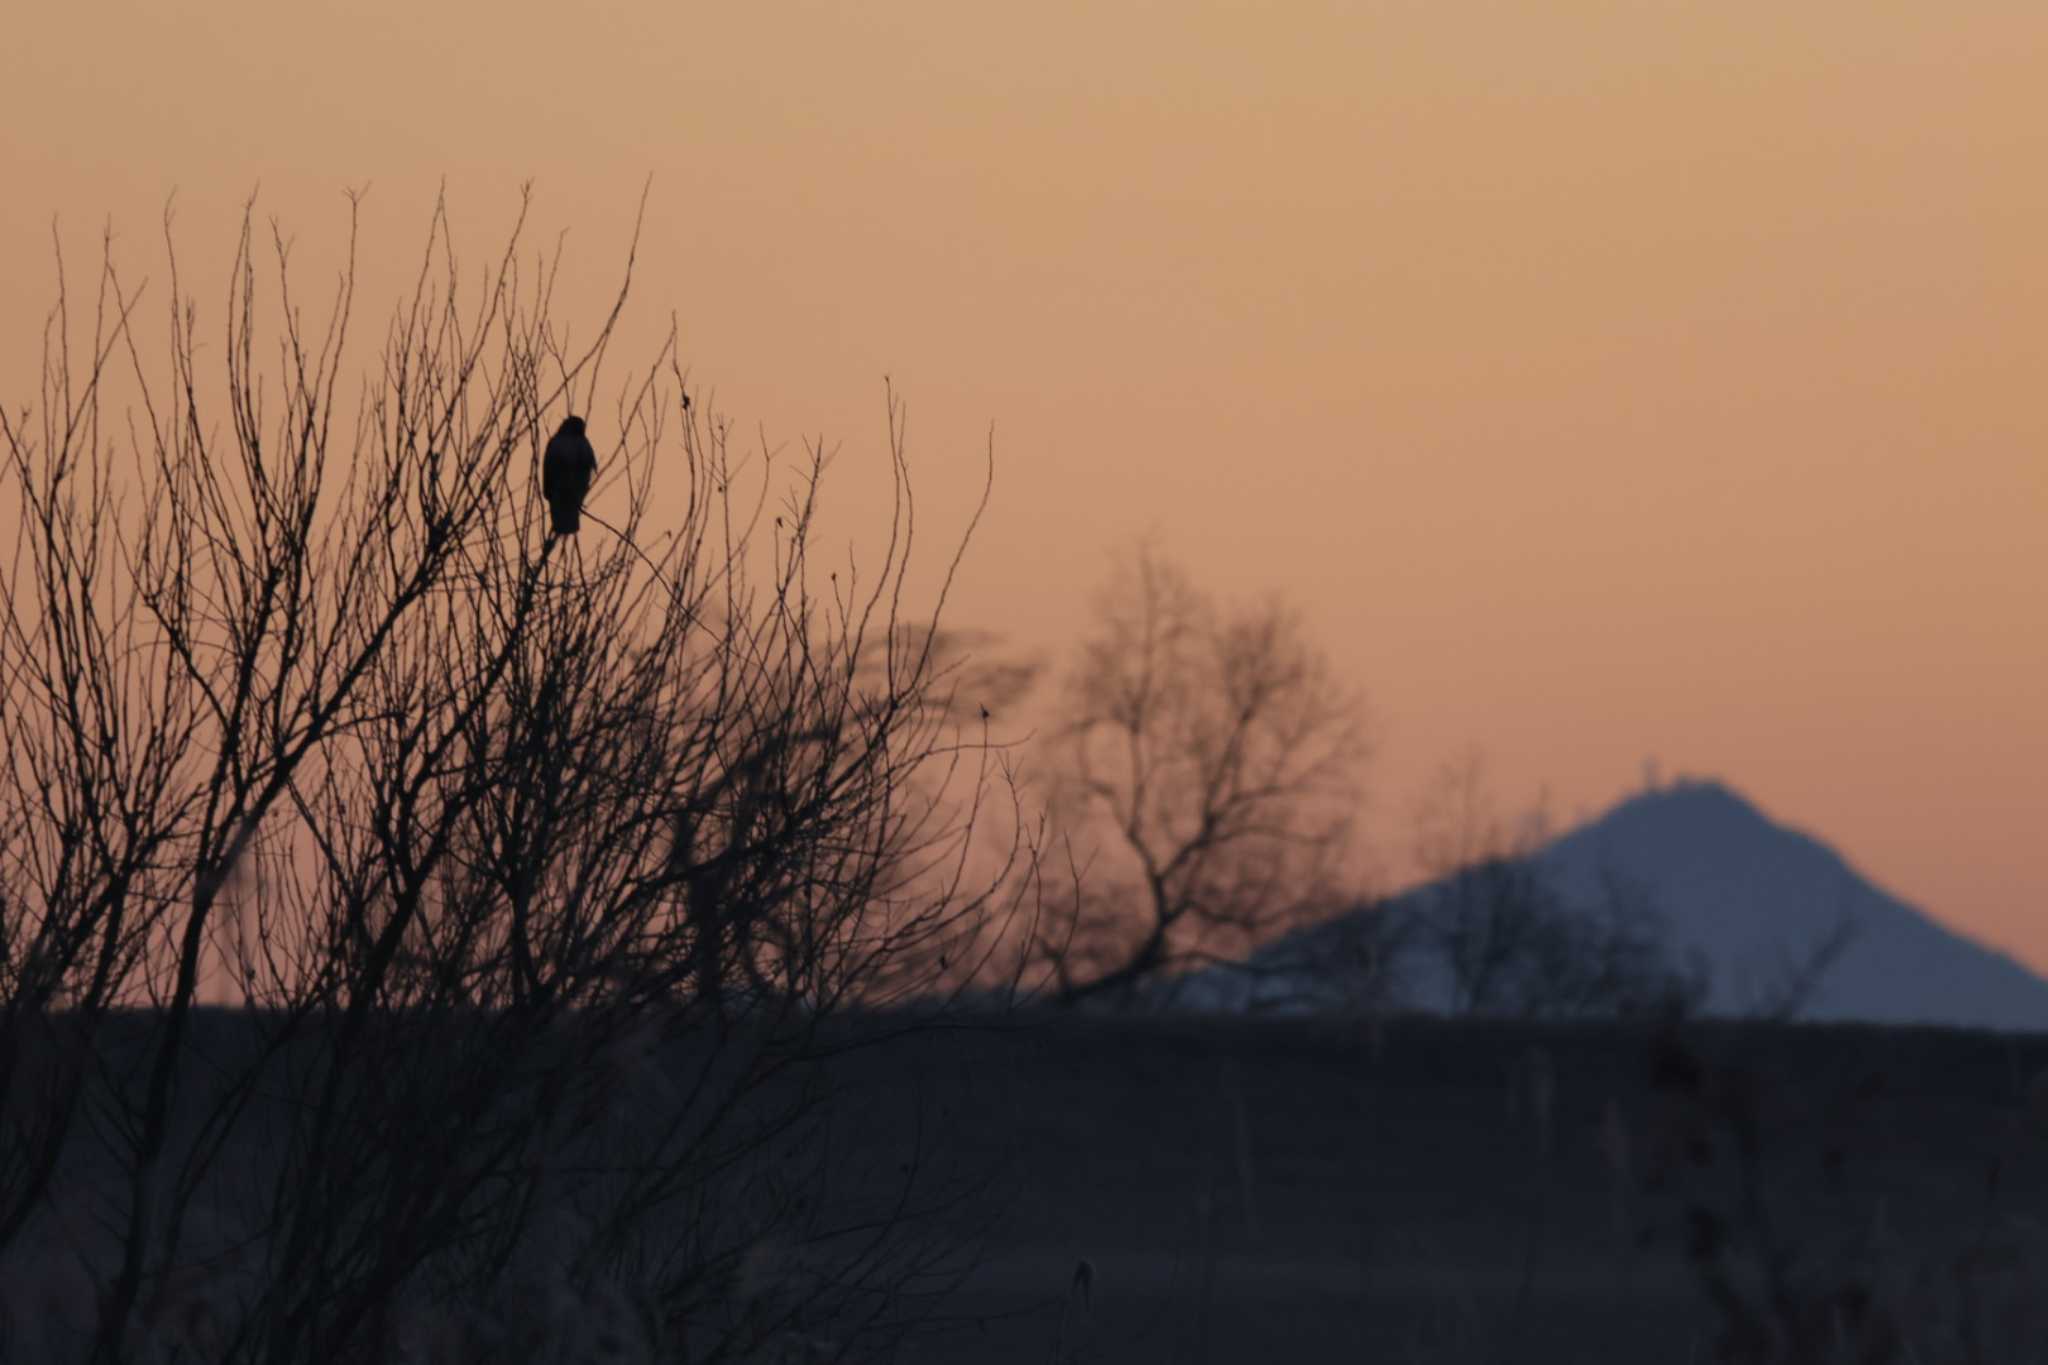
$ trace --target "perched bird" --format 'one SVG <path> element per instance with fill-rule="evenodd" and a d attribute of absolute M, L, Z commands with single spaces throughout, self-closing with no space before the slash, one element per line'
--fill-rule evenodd
<path fill-rule="evenodd" d="M 554 535 L 572 535 L 578 533 L 583 500 L 590 486 L 597 463 L 594 450 L 586 436 L 584 418 L 572 416 L 566 418 L 546 447 L 542 468 L 542 489 L 551 509 Z"/>

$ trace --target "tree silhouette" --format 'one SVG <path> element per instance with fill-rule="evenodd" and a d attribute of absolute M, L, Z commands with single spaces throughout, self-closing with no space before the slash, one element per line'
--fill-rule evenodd
<path fill-rule="evenodd" d="M 1225 608 L 1197 589 L 1187 575 L 1146 547 L 1125 560 L 1097 600 L 1093 626 L 1066 681 L 1059 740 L 1063 759 L 1055 801 L 1084 871 L 1035 937 L 1037 956 L 1050 970 L 1056 996 L 1068 1002 L 1132 995 L 1143 984 L 1240 952 L 1274 932 L 1323 917 L 1341 905 L 1345 855 L 1359 797 L 1358 778 L 1365 751 L 1359 705 L 1284 606 L 1272 600 Z"/>
<path fill-rule="evenodd" d="M 148 1350 L 274 1361 L 387 1360 L 403 1334 L 526 1311 L 535 1274 L 580 1303 L 630 1299 L 637 1328 L 705 1359 L 745 1357 L 802 1322 L 879 1348 L 902 1321 L 882 1308 L 938 1275 L 939 1260 L 898 1254 L 917 1229 L 900 1210 L 852 1247 L 816 1069 L 884 1024 L 872 1011 L 931 991 L 951 945 L 975 942 L 1018 881 L 1011 843 L 982 882 L 963 875 L 980 804 L 1004 788 L 999 756 L 954 726 L 932 649 L 945 587 L 922 616 L 908 615 L 906 538 L 828 590 L 814 583 L 806 553 L 826 461 L 816 448 L 793 468 L 732 453 L 725 421 L 684 397 L 672 328 L 608 415 L 618 526 L 568 574 L 554 554 L 588 487 L 587 441 L 563 466 L 540 453 L 548 417 L 594 391 L 632 280 L 633 252 L 600 331 L 573 353 L 520 255 L 525 206 L 481 292 L 459 281 L 446 215 L 437 205 L 417 286 L 395 309 L 360 395 L 353 392 L 354 248 L 326 323 L 306 326 L 279 235 L 276 310 L 261 302 L 254 213 L 244 215 L 228 303 L 223 375 L 203 364 L 201 313 L 172 270 L 168 345 L 152 356 L 110 247 L 88 342 L 62 272 L 38 401 L 0 414 L 18 526 L 0 585 L 0 1256 L 86 1275 L 92 1308 L 49 1348 L 112 1363 Z M 728 1292 L 736 1267 L 763 1238 L 808 1256 L 810 1290 L 772 1310 Z M 890 394 L 888 458 L 900 522 L 909 504 L 899 405 Z M 779 534 L 754 535 L 779 496 Z M 134 416 L 115 415 L 124 375 Z"/>
<path fill-rule="evenodd" d="M 1549 823 L 1540 802 L 1513 819 L 1498 812 L 1476 755 L 1446 765 L 1419 804 L 1415 858 L 1427 884 L 1384 912 L 1402 921 L 1396 930 L 1410 958 L 1420 955 L 1443 974 L 1450 1013 L 1524 1018 L 1658 1012 L 1690 1013 L 1706 998 L 1705 965 L 1681 961 L 1671 948 L 1669 931 L 1648 891 L 1620 877 L 1607 875 L 1595 895 L 1568 900 L 1538 856 L 1549 839 Z"/>

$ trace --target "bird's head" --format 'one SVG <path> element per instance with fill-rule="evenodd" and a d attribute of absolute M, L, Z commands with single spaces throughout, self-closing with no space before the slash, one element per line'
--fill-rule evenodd
<path fill-rule="evenodd" d="M 573 415 L 566 418 L 562 424 L 558 434 L 565 434 L 575 436 L 582 436 L 585 430 L 585 419 Z"/>

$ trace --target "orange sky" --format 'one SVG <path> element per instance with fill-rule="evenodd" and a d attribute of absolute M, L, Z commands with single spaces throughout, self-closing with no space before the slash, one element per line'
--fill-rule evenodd
<path fill-rule="evenodd" d="M 1405 846 L 1407 808 L 1432 767 L 1476 745 L 1510 799 L 1547 786 L 1566 817 L 1635 787 L 1643 765 L 1726 778 L 1905 896 L 2048 967 L 2048 344 L 2048 9 L 2032 1 L 1383 0 L 1379 3 L 844 3 L 542 8 L 521 1 L 130 4 L 13 13 L 0 61 L 7 197 L 0 242 L 0 401 L 29 399 L 56 214 L 77 267 L 111 217 L 132 277 L 162 277 L 157 220 L 174 189 L 188 284 L 216 299 L 239 202 L 256 184 L 318 262 L 340 239 L 343 186 L 372 184 L 364 232 L 371 315 L 393 296 L 381 270 L 414 260 L 436 183 L 446 177 L 458 234 L 480 255 L 503 233 L 520 179 L 538 180 L 537 241 L 566 229 L 576 307 L 612 280 L 642 179 L 655 176 L 635 326 L 681 312 L 686 362 L 743 429 L 844 440 L 841 496 L 857 511 L 879 447 L 884 372 L 910 400 L 914 474 L 931 523 L 965 518 L 991 421 L 1000 459 L 996 503 L 968 568 L 957 623 L 998 625 L 1032 648 L 1063 642 L 1115 548 L 1146 532 L 1217 590 L 1286 590 L 1372 698 L 1381 742 L 1373 817 L 1390 851 Z"/>

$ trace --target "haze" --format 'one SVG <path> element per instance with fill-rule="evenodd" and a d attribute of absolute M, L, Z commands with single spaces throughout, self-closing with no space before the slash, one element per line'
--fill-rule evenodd
<path fill-rule="evenodd" d="M 312 263 L 333 258 L 346 231 L 341 189 L 366 184 L 363 366 L 443 180 L 461 243 L 480 256 L 498 244 L 530 176 L 540 244 L 566 229 L 565 311 L 596 310 L 614 281 L 643 180 L 653 176 L 631 339 L 680 314 L 685 362 L 742 429 L 844 443 L 837 488 L 852 537 L 881 446 L 883 374 L 908 398 L 920 511 L 933 538 L 965 523 L 993 422 L 998 484 L 952 619 L 1001 629 L 1022 648 L 1059 650 L 1116 550 L 1147 534 L 1221 592 L 1285 592 L 1371 697 L 1380 744 L 1370 825 L 1398 855 L 1408 803 L 1437 764 L 1477 746 L 1510 799 L 1547 787 L 1567 817 L 1639 784 L 1642 766 L 1722 776 L 1910 901 L 2048 967 L 2048 797 L 2048 404 L 2041 399 L 2048 278 L 2048 10 L 2026 3 L 1580 3 L 1180 4 L 639 6 L 603 14 L 516 4 L 236 4 L 31 8 L 13 16 L 0 70 L 9 193 L 0 228 L 0 400 L 31 398 L 57 217 L 78 286 L 109 220 L 128 274 L 163 296 L 159 219 L 174 190 L 187 285 L 212 303 L 245 197 L 283 219 Z"/>

